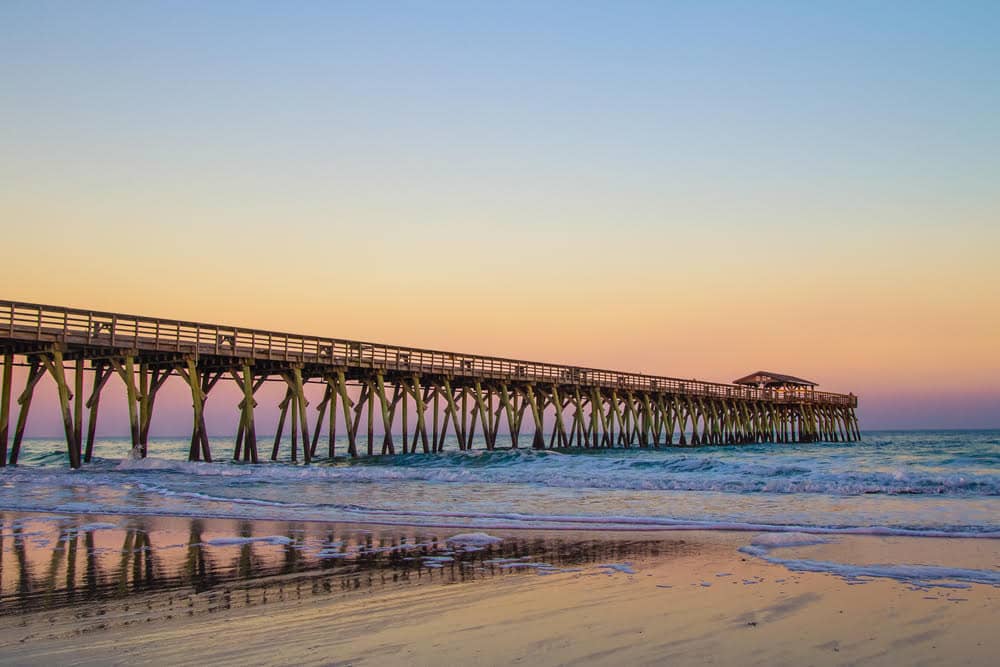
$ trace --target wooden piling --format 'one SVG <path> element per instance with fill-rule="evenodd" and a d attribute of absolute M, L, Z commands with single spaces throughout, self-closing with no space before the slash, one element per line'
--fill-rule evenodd
<path fill-rule="evenodd" d="M 42 362 L 57 384 L 58 398 L 63 420 L 70 465 L 73 468 L 79 468 L 81 464 L 80 457 L 80 448 L 75 439 L 76 430 L 69 402 L 71 397 L 71 393 L 65 377 L 64 359 L 62 351 L 56 347 L 49 355 L 41 355 Z"/>
<path fill-rule="evenodd" d="M 385 387 L 383 375 L 381 371 L 376 373 L 376 386 L 381 412 L 383 428 L 383 439 L 382 454 L 395 454 L 392 434 L 392 415 L 390 411 L 390 405 L 385 393 Z"/>
<path fill-rule="evenodd" d="M 336 373 L 337 390 L 341 398 L 341 402 L 345 423 L 345 427 L 348 431 L 349 446 L 348 451 L 349 456 L 353 457 L 357 457 L 356 438 L 356 425 L 353 424 L 350 414 L 353 404 L 347 393 L 345 374 L 343 370 L 338 369 Z"/>
<path fill-rule="evenodd" d="M 193 417 L 192 435 L 189 451 L 189 461 L 201 461 L 202 450 L 200 438 L 201 419 L 204 403 L 198 372 L 195 360 L 189 358 L 186 362 L 186 369 L 179 371 L 188 382 L 192 395 Z"/>
<path fill-rule="evenodd" d="M 336 452 L 337 413 L 337 409 L 338 395 L 334 388 L 331 384 L 329 387 L 330 391 L 329 421 L 328 442 L 328 456 L 331 460 L 335 458 Z"/>
<path fill-rule="evenodd" d="M 9 426 L 11 407 L 11 398 L 13 367 L 13 359 L 14 355 L 10 352 L 6 352 L 3 357 L 2 385 L 0 383 L 0 467 L 7 466 L 7 460 L 9 436 Z"/>
<path fill-rule="evenodd" d="M 311 453 L 312 458 L 316 458 L 316 453 L 320 436 L 321 436 L 327 409 L 331 399 L 332 391 L 328 385 L 324 390 L 323 397 L 317 407 L 317 416 L 315 422 L 315 426 L 312 434 Z"/>
<path fill-rule="evenodd" d="M 74 391 L 73 435 L 74 446 L 76 450 L 75 454 L 78 464 L 82 461 L 82 436 L 83 414 L 84 403 L 83 396 L 84 372 L 84 358 L 81 356 L 75 360 Z"/>
<path fill-rule="evenodd" d="M 528 383 L 525 386 L 525 397 L 531 407 L 535 428 L 532 445 L 533 449 L 544 449 L 545 445 L 544 440 L 544 416 L 543 412 L 540 408 L 532 384 Z"/>
<path fill-rule="evenodd" d="M 91 462 L 95 440 L 100 395 L 104 386 L 113 373 L 112 368 L 107 364 L 102 362 L 96 364 L 93 372 L 94 376 L 93 387 L 91 395 L 86 404 L 90 411 L 88 419 L 88 428 L 85 453 L 84 456 L 84 462 Z"/>
<path fill-rule="evenodd" d="M 367 379 L 368 395 L 366 412 L 367 438 L 367 452 L 368 456 L 374 456 L 374 410 L 376 394 L 374 383 L 371 379 Z"/>
<path fill-rule="evenodd" d="M 241 422 L 244 426 L 244 461 L 248 460 L 253 463 L 258 463 L 258 454 L 255 425 L 254 410 L 256 403 L 254 396 L 255 390 L 253 374 L 249 362 L 244 362 L 242 366 L 242 387 L 243 391 L 242 408 L 242 417 Z"/>
<path fill-rule="evenodd" d="M 294 381 L 294 391 L 296 395 L 296 404 L 298 408 L 299 428 L 301 432 L 303 445 L 303 459 L 304 463 L 309 464 L 311 460 L 310 444 L 309 439 L 307 414 L 306 409 L 308 404 L 304 392 L 301 368 L 297 366 L 293 366 L 292 371 L 292 377 Z"/>
<path fill-rule="evenodd" d="M 272 450 L 271 460 L 276 461 L 278 457 L 281 441 L 287 416 L 289 410 L 289 406 L 293 398 L 292 388 L 287 387 L 284 400 L 279 405 L 279 419 L 277 424 L 275 437 Z"/>

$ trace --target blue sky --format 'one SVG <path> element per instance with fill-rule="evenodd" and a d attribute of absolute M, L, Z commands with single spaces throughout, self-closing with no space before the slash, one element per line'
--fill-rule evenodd
<path fill-rule="evenodd" d="M 0 213 L 9 247 L 25 249 L 0 266 L 5 297 L 410 344 L 726 381 L 762 367 L 817 379 L 825 388 L 859 393 L 870 426 L 995 426 L 1000 409 L 1000 267 L 1000 2 L 316 2 L 7 2 L 0 5 Z"/>

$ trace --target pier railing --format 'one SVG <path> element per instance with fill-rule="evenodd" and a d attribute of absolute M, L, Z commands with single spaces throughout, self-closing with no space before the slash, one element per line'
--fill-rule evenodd
<path fill-rule="evenodd" d="M 804 402 L 853 407 L 857 404 L 856 396 L 816 391 L 810 388 L 780 389 L 762 389 L 738 385 L 468 354 L 202 323 L 0 300 L 0 340 L 133 349 L 149 352 L 207 355 L 240 359 L 276 360 L 340 367 L 375 368 L 499 380 L 581 385 L 628 391 L 652 391 L 695 396 L 799 403 Z"/>

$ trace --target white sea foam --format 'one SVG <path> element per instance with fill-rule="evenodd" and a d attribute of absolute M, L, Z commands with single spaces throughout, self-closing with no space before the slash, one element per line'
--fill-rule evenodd
<path fill-rule="evenodd" d="M 182 461 L 152 457 L 145 458 L 123 458 L 114 468 L 119 471 L 144 472 L 142 471 L 177 472 L 194 475 L 209 476 L 234 477 L 250 476 L 254 474 L 253 469 L 247 467 L 206 462 Z"/>
<path fill-rule="evenodd" d="M 1000 586 L 1000 571 L 911 564 L 854 564 L 805 559 L 785 558 L 773 555 L 772 551 L 785 548 L 821 543 L 825 540 L 812 535 L 789 533 L 770 533 L 755 536 L 749 546 L 740 547 L 739 551 L 785 567 L 789 570 L 832 574 L 843 578 L 850 583 L 863 583 L 870 578 L 889 578 L 921 587 L 938 586 L 952 588 L 962 588 L 974 583 Z"/>
<path fill-rule="evenodd" d="M 770 532 L 756 535 L 752 538 L 751 543 L 756 546 L 765 547 L 770 549 L 783 547 L 802 546 L 825 543 L 829 540 L 818 535 L 799 532 Z"/>
<path fill-rule="evenodd" d="M 619 572 L 627 574 L 635 574 L 635 571 L 631 563 L 610 563 L 597 566 L 602 569 Z"/>
<path fill-rule="evenodd" d="M 118 525 L 114 523 L 102 522 L 93 522 L 91 523 L 87 523 L 76 527 L 76 530 L 82 532 L 90 532 L 102 530 L 116 529 Z"/>
<path fill-rule="evenodd" d="M 765 551 L 756 552 L 743 547 L 742 552 L 757 556 L 772 563 L 782 565 L 790 570 L 833 574 L 849 580 L 857 580 L 862 577 L 887 578 L 925 587 L 936 586 L 948 588 L 965 588 L 970 583 L 1000 586 L 1000 572 L 996 571 L 921 565 L 899 564 L 859 565 L 802 559 L 784 559 L 769 554 Z"/>
<path fill-rule="evenodd" d="M 236 537 L 216 538 L 204 541 L 204 544 L 211 546 L 221 546 L 240 545 L 252 543 L 266 543 L 278 545 L 285 545 L 290 544 L 294 541 L 287 536 L 275 535 L 270 536 L 250 537 Z"/>
<path fill-rule="evenodd" d="M 324 480 L 360 483 L 415 481 L 512 484 L 523 483 L 556 488 L 572 488 L 787 493 L 925 495 L 958 494 L 1000 495 L 1000 476 L 988 464 L 972 471 L 900 466 L 893 469 L 860 469 L 821 457 L 804 457 L 782 452 L 778 460 L 728 453 L 679 453 L 675 450 L 610 452 L 605 456 L 583 456 L 526 450 L 501 451 L 450 452 L 423 461 L 412 456 L 395 459 L 396 464 L 368 465 L 266 466 L 266 470 L 230 464 L 179 461 L 159 458 L 120 461 L 115 470 L 126 472 L 175 472 L 200 476 L 241 477 L 265 476 L 273 480 Z M 607 457 L 620 457 L 609 466 Z"/>
<path fill-rule="evenodd" d="M 555 568 L 551 564 L 538 562 L 510 562 L 506 563 L 502 563 L 498 566 L 503 569 L 551 569 Z"/>
<path fill-rule="evenodd" d="M 503 542 L 502 538 L 496 537 L 480 531 L 475 533 L 464 533 L 451 536 L 445 541 L 451 544 L 466 546 L 483 546 Z"/>

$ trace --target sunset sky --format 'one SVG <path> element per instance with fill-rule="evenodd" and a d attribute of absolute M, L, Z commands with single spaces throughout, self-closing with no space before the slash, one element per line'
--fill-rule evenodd
<path fill-rule="evenodd" d="M 5 0 L 0 7 L 0 298 L 145 314 L 724 381 L 761 369 L 804 375 L 829 390 L 860 394 L 862 428 L 1000 426 L 1000 2 L 526 2 L 59 3 Z M 158 405 L 156 431 L 179 434 L 189 427 L 190 399 L 179 384 Z M 45 403 L 31 421 L 33 434 L 60 433 L 48 380 Z M 121 409 L 109 405 L 101 431 L 124 433 Z M 222 431 L 237 418 L 235 407 L 213 426 Z"/>

